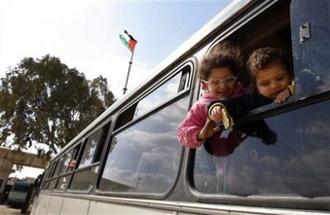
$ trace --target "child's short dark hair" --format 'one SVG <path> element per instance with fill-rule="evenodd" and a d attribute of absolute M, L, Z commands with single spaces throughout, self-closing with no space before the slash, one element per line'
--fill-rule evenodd
<path fill-rule="evenodd" d="M 241 68 L 242 64 L 241 52 L 239 47 L 229 42 L 221 42 L 212 48 L 210 52 L 205 55 L 202 61 L 200 71 L 200 76 L 202 80 L 207 80 L 213 68 L 229 68 L 234 75 L 237 75 Z"/>
<path fill-rule="evenodd" d="M 273 65 L 281 65 L 288 73 L 291 79 L 295 78 L 294 77 L 293 71 L 289 62 L 288 58 L 282 50 L 277 48 L 267 47 L 263 47 L 265 48 L 260 48 L 253 51 L 249 57 L 247 64 L 249 70 L 249 74 L 252 82 L 255 82 L 255 78 L 256 74 L 259 70 L 265 69 Z"/>

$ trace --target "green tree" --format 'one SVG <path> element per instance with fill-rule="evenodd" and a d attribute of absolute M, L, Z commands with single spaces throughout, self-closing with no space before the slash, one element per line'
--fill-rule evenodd
<path fill-rule="evenodd" d="M 47 55 L 40 59 L 24 58 L 15 68 L 9 69 L 5 77 L 1 79 L 0 86 L 0 144 L 13 147 L 19 150 L 31 147 L 33 143 L 46 144 L 49 149 L 45 151 L 44 147 L 37 147 L 39 154 L 44 154 L 57 153 L 57 149 L 62 147 L 66 144 L 101 113 L 115 101 L 113 94 L 107 87 L 107 80 L 101 76 L 91 81 L 86 80 L 85 76 L 74 68 L 70 69 L 67 65 L 61 63 L 60 59 Z"/>

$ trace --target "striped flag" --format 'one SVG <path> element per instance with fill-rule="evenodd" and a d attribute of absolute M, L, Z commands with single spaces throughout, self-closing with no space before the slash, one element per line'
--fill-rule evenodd
<path fill-rule="evenodd" d="M 119 36 L 120 38 L 123 43 L 126 47 L 130 49 L 131 52 L 133 52 L 135 48 L 137 41 L 138 40 L 135 40 L 133 36 L 129 34 L 125 29 L 124 31 L 125 35 L 121 34 Z"/>

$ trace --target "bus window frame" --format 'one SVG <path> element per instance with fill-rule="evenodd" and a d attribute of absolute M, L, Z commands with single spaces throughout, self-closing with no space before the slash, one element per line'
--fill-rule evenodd
<path fill-rule="evenodd" d="M 106 148 L 109 141 L 110 141 L 111 131 L 114 124 L 114 118 L 115 117 L 111 116 L 105 120 L 89 132 L 82 138 L 81 143 L 84 145 L 81 145 L 79 153 L 77 160 L 76 168 L 72 171 L 69 173 L 73 174 L 71 176 L 69 185 L 66 191 L 70 193 L 90 193 L 93 189 L 95 186 L 99 176 L 100 169 L 100 165 L 102 162 L 102 157 L 103 157 L 106 150 L 102 150 L 99 161 L 95 162 L 93 162 L 90 164 L 79 168 L 79 166 L 85 147 L 89 136 L 90 136 L 100 129 L 102 129 L 107 126 L 108 126 L 108 130 L 102 135 L 105 135 L 104 142 L 105 140 L 104 147 L 105 148 Z M 93 188 L 88 188 L 86 191 L 82 190 L 75 190 L 71 188 L 73 181 L 74 175 L 78 172 L 84 171 L 90 168 L 97 167 L 95 166 L 99 166 L 98 172 L 96 174 L 96 179 L 93 184 Z"/>

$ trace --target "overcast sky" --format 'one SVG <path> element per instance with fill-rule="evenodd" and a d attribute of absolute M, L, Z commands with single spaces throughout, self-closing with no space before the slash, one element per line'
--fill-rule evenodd
<path fill-rule="evenodd" d="M 9 67 L 14 67 L 25 57 L 41 58 L 47 54 L 57 57 L 70 68 L 74 68 L 83 73 L 90 80 L 100 75 L 107 78 L 110 90 L 114 93 L 116 98 L 121 98 L 130 58 L 130 52 L 121 42 L 118 35 L 126 29 L 138 42 L 136 46 L 134 59 L 127 91 L 131 90 L 147 77 L 151 75 L 150 71 L 220 11 L 225 6 L 232 0 L 160 0 L 156 1 L 146 0 L 117 1 L 103 0 L 0 0 L 0 77 L 4 77 Z"/>

